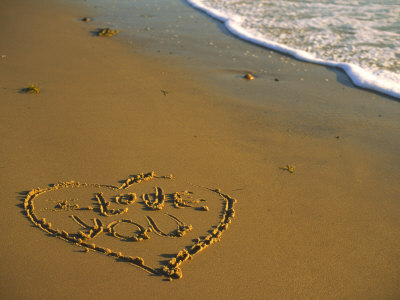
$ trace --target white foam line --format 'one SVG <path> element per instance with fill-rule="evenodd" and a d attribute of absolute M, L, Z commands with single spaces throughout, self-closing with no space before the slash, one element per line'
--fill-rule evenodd
<path fill-rule="evenodd" d="M 347 63 L 341 63 L 319 59 L 304 51 L 295 49 L 266 39 L 260 35 L 253 33 L 251 33 L 239 25 L 239 23 L 233 18 L 215 9 L 211 8 L 196 0 L 185 0 L 192 6 L 204 12 L 210 16 L 224 23 L 225 26 L 232 34 L 250 42 L 279 52 L 287 54 L 303 61 L 319 64 L 342 69 L 349 76 L 355 86 L 376 91 L 400 99 L 400 83 L 393 81 L 385 80 L 381 80 L 374 74 L 356 65 Z"/>

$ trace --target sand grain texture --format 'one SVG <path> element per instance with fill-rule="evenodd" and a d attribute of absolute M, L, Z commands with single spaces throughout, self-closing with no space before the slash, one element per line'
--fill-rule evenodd
<path fill-rule="evenodd" d="M 177 68 L 160 56 L 137 54 L 119 42 L 119 36 L 96 38 L 93 26 L 80 20 L 92 14 L 84 9 L 46 0 L 5 0 L 0 11 L 0 55 L 6 55 L 0 62 L 0 107 L 1 233 L 3 245 L 1 249 L 0 295 L 2 299 L 78 299 L 90 297 L 101 299 L 137 297 L 141 299 L 156 298 L 245 298 L 300 299 L 320 298 L 399 299 L 400 260 L 399 181 L 399 122 L 377 116 L 381 113 L 399 114 L 397 103 L 377 95 L 378 109 L 366 107 L 334 119 L 335 93 L 329 89 L 319 92 L 328 103 L 325 114 L 332 117 L 329 122 L 317 125 L 324 116 L 285 109 L 284 95 L 297 93 L 307 95 L 312 84 L 302 90 L 275 92 L 268 96 L 272 99 L 282 98 L 283 106 L 247 102 L 210 84 L 188 68 Z M 118 185 L 118 179 L 153 170 L 162 175 L 173 174 L 184 181 L 212 188 L 217 188 L 237 199 L 235 219 L 220 241 L 199 254 L 183 267 L 184 279 L 170 283 L 129 264 L 119 262 L 92 251 L 86 254 L 76 247 L 46 234 L 31 224 L 22 205 L 27 191 L 62 181 L 74 180 L 83 182 Z M 40 87 L 40 94 L 18 93 L 30 84 Z M 361 106 L 362 98 L 351 99 L 353 92 L 341 92 L 343 97 Z M 150 251 L 162 254 L 163 241 L 160 237 Z M 286 165 L 295 166 L 293 174 L 279 168 Z M 250 82 L 240 79 L 246 85 L 256 83 L 258 78 Z"/>

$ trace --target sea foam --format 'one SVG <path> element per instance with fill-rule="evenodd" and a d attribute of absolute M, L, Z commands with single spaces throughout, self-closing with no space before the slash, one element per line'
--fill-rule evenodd
<path fill-rule="evenodd" d="M 189 4 L 223 23 L 231 33 L 245 40 L 282 53 L 290 55 L 300 60 L 343 69 L 356 86 L 400 98 L 400 33 L 396 24 L 400 23 L 400 5 L 388 0 L 386 6 L 370 3 L 360 6 L 360 1 L 351 1 L 331 0 L 319 1 L 249 0 L 239 1 L 225 0 L 221 1 L 211 0 L 186 0 Z"/>

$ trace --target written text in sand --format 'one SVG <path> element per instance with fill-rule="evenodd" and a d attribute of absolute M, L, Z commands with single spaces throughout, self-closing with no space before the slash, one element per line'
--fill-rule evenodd
<path fill-rule="evenodd" d="M 235 214 L 234 209 L 235 199 L 219 190 L 182 182 L 172 176 L 158 176 L 153 172 L 131 176 L 120 185 L 94 184 L 71 181 L 58 183 L 46 188 L 37 188 L 28 192 L 24 200 L 24 209 L 27 216 L 36 227 L 59 239 L 82 248 L 86 252 L 96 252 L 136 266 L 147 272 L 170 280 L 182 278 L 182 265 L 199 253 L 220 240 L 222 235 L 228 228 Z"/>

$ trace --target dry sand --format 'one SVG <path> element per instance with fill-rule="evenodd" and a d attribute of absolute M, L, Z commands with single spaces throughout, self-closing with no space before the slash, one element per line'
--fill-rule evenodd
<path fill-rule="evenodd" d="M 116 37 L 100 38 L 90 32 L 97 29 L 79 19 L 91 13 L 83 9 L 45 0 L 5 0 L 0 11 L 0 107 L 1 233 L 2 237 L 0 291 L 2 299 L 159 298 L 258 298 L 281 299 L 339 298 L 362 299 L 398 299 L 400 295 L 400 232 L 399 107 L 396 101 L 351 88 L 341 89 L 339 98 L 334 89 L 336 82 L 317 92 L 320 98 L 315 98 L 301 110 L 301 102 L 291 107 L 286 100 L 294 95 L 312 96 L 313 85 L 300 85 L 289 78 L 287 88 L 275 88 L 266 98 L 271 100 L 251 102 L 209 82 L 207 73 L 182 67 L 173 67 L 174 63 L 154 55 L 135 54 Z M 154 170 L 159 175 L 175 175 L 177 188 L 195 189 L 189 183 L 215 188 L 237 199 L 236 214 L 229 229 L 223 232 L 221 241 L 212 245 L 182 265 L 183 279 L 168 282 L 133 265 L 93 251 L 86 253 L 79 247 L 44 232 L 32 224 L 22 205 L 27 191 L 37 187 L 47 188 L 49 184 L 70 180 L 119 186 L 130 175 Z M 111 241 L 111 247 L 129 249 L 133 253 L 143 245 L 141 257 L 155 264 L 170 259 L 175 240 L 180 240 L 176 251 L 192 244 L 197 232 L 185 234 L 185 239 L 154 237 L 141 243 Z M 190 223 L 216 225 L 224 210 L 219 196 L 213 203 L 211 197 L 208 203 L 210 212 L 191 210 L 188 216 Z M 261 86 L 254 80 L 254 94 L 246 81 L 239 79 L 231 82 L 232 90 L 246 86 L 248 97 L 256 97 Z M 41 89 L 41 94 L 25 94 L 18 91 L 32 82 Z M 81 195 L 74 191 L 71 196 L 45 198 L 50 204 L 62 199 L 76 200 Z M 324 77 L 327 70 L 315 66 L 315 78 Z M 280 168 L 288 164 L 295 166 L 294 174 Z M 47 212 L 45 205 L 36 209 L 44 216 Z M 279 104 L 270 99 L 282 98 Z"/>

